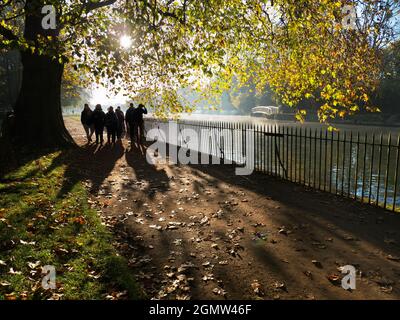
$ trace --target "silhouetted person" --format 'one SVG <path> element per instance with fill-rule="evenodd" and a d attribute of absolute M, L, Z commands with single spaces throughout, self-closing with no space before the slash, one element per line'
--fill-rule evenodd
<path fill-rule="evenodd" d="M 120 140 L 122 139 L 125 133 L 125 118 L 124 114 L 119 106 L 118 106 L 115 112 L 118 120 L 117 127 L 117 139 Z"/>
<path fill-rule="evenodd" d="M 134 131 L 134 135 L 135 137 L 136 135 L 138 144 L 142 144 L 142 142 L 144 135 L 144 122 L 143 115 L 148 113 L 147 110 L 143 104 L 139 104 L 138 108 L 135 109 L 134 114 L 134 120 L 133 125 Z"/>
<path fill-rule="evenodd" d="M 85 104 L 84 107 L 83 111 L 81 113 L 81 122 L 84 128 L 88 142 L 91 142 L 92 140 L 92 136 L 94 132 L 94 128 L 92 120 L 92 116 L 93 112 L 90 108 L 88 104 Z"/>
<path fill-rule="evenodd" d="M 95 130 L 96 138 L 96 144 L 100 143 L 103 144 L 103 136 L 105 120 L 105 114 L 102 109 L 100 104 L 99 104 L 97 105 L 96 105 L 95 109 L 92 114 L 92 119 Z"/>
<path fill-rule="evenodd" d="M 108 143 L 115 143 L 116 141 L 117 128 L 118 124 L 118 119 L 116 114 L 114 111 L 112 106 L 110 106 L 106 115 L 105 116 L 105 125 L 107 129 L 107 139 Z"/>
<path fill-rule="evenodd" d="M 135 133 L 134 129 L 135 117 L 135 109 L 132 102 L 130 105 L 127 111 L 126 110 L 125 118 L 127 130 L 127 131 L 130 136 L 131 144 L 132 146 L 135 140 Z"/>
<path fill-rule="evenodd" d="M 13 112 L 11 111 L 9 112 L 7 112 L 6 117 L 5 117 L 2 125 L 1 132 L 0 136 L 6 136 L 9 138 L 14 139 L 15 135 L 15 116 Z"/>

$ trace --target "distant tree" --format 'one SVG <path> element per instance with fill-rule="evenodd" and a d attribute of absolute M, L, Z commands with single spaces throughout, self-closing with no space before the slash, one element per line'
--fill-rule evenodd
<path fill-rule="evenodd" d="M 384 49 L 382 80 L 380 84 L 379 89 L 377 93 L 377 99 L 376 103 L 381 106 L 382 112 L 389 114 L 400 114 L 400 45 L 400 41 L 397 41 Z"/>
<path fill-rule="evenodd" d="M 21 66 L 19 60 L 19 52 L 16 50 L 5 52 L 0 52 L 0 108 L 11 109 L 13 105 L 17 99 L 19 91 L 21 79 Z"/>

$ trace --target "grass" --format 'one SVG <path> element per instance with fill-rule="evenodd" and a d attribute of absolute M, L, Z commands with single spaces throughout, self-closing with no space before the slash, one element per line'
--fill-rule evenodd
<path fill-rule="evenodd" d="M 126 297 L 130 299 L 139 299 L 143 297 L 124 259 L 118 255 L 112 244 L 112 235 L 102 223 L 96 211 L 90 208 L 88 201 L 88 194 L 81 182 L 76 183 L 69 193 L 59 196 L 59 192 L 65 180 L 65 165 L 54 165 L 54 160 L 62 156 L 61 152 L 55 152 L 30 162 L 0 179 L 0 299 L 46 299 L 50 298 L 75 299 L 104 299 L 108 295 L 116 296 L 118 292 L 127 291 Z M 41 284 L 43 278 L 42 267 L 46 265 L 53 265 L 56 271 L 56 289 L 43 289 Z"/>

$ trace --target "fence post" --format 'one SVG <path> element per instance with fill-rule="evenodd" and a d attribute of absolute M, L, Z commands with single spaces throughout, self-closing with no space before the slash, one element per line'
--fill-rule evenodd
<path fill-rule="evenodd" d="M 330 147 L 330 167 L 329 184 L 329 191 L 331 194 L 332 190 L 332 180 L 333 162 L 333 149 L 334 137 L 334 133 L 332 130 L 331 134 Z"/>
<path fill-rule="evenodd" d="M 371 204 L 372 194 L 372 184 L 373 174 L 375 154 L 375 133 L 373 133 L 372 141 L 371 154 L 370 172 L 369 187 L 368 203 Z"/>
<path fill-rule="evenodd" d="M 292 182 L 293 180 L 293 127 L 291 127 L 290 130 L 290 178 Z"/>
<path fill-rule="evenodd" d="M 367 138 L 367 133 L 365 133 L 364 142 L 364 150 L 363 165 L 362 182 L 362 189 L 361 198 L 361 202 L 364 203 L 365 189 L 365 182 L 366 170 L 366 166 L 367 156 L 366 158 L 367 152 L 367 142 L 368 136 Z"/>
<path fill-rule="evenodd" d="M 344 134 L 343 145 L 343 154 L 342 171 L 342 175 L 341 192 L 341 196 L 344 196 L 344 192 L 345 174 L 345 168 L 346 150 L 347 136 L 347 132 L 346 130 Z"/>
<path fill-rule="evenodd" d="M 396 153 L 398 154 L 396 156 L 395 171 L 394 189 L 393 204 L 393 210 L 391 211 L 395 212 L 396 210 L 397 193 L 397 189 L 399 170 L 400 151 L 400 133 L 398 136 L 397 149 Z"/>
<path fill-rule="evenodd" d="M 352 153 L 353 137 L 353 133 L 351 130 L 350 135 L 350 140 L 349 157 L 349 163 L 348 180 L 348 189 L 347 196 L 350 197 L 351 197 L 351 176 L 352 158 Z"/>
<path fill-rule="evenodd" d="M 299 149 L 298 170 L 298 183 L 301 184 L 302 182 L 302 147 L 302 127 L 300 127 L 299 130 Z"/>
<path fill-rule="evenodd" d="M 309 128 L 309 145 L 310 149 L 309 154 L 308 173 L 308 186 L 311 187 L 311 179 L 312 161 L 312 130 L 313 129 Z"/>
<path fill-rule="evenodd" d="M 319 148 L 320 149 L 319 156 L 319 188 L 317 189 L 321 190 L 322 171 L 322 140 L 323 142 L 322 135 L 322 127 L 320 130 L 319 141 L 320 139 Z"/>
<path fill-rule="evenodd" d="M 308 131 L 306 127 L 304 129 L 304 149 L 303 164 L 303 168 L 302 172 L 303 178 L 303 185 L 306 186 L 307 184 L 307 165 L 308 161 L 307 156 L 310 152 L 307 147 L 308 135 L 307 133 Z"/>
<path fill-rule="evenodd" d="M 337 136 L 336 153 L 336 167 L 335 184 L 335 194 L 338 194 L 338 186 L 339 168 L 339 163 L 340 159 L 339 155 L 340 145 L 340 131 L 338 131 Z"/>
<path fill-rule="evenodd" d="M 379 153 L 378 173 L 378 183 L 377 190 L 376 205 L 379 206 L 380 191 L 381 173 L 382 154 L 383 139 L 383 135 L 381 132 L 380 136 Z"/>
<path fill-rule="evenodd" d="M 288 181 L 289 179 L 289 168 L 290 164 L 289 157 L 290 148 L 289 141 L 289 127 L 286 127 L 286 163 L 287 177 Z"/>
<path fill-rule="evenodd" d="M 314 164 L 313 181 L 313 188 L 316 189 L 317 173 L 317 129 L 315 129 L 314 134 Z"/>
<path fill-rule="evenodd" d="M 387 201 L 388 189 L 389 179 L 390 165 L 391 149 L 391 145 L 392 137 L 391 133 L 389 133 L 388 142 L 387 161 L 386 171 L 385 176 L 385 182 L 384 201 L 384 209 L 388 208 L 387 207 Z"/>
<path fill-rule="evenodd" d="M 325 144 L 324 153 L 324 189 L 322 190 L 326 191 L 327 189 L 327 158 L 328 140 L 328 131 L 329 130 L 325 129 L 325 141 L 324 146 Z"/>
<path fill-rule="evenodd" d="M 261 163 L 262 172 L 265 173 L 265 154 L 266 150 L 265 139 L 265 125 L 263 124 L 260 125 L 260 130 L 261 150 L 262 150 L 261 159 L 260 163 Z"/>
<path fill-rule="evenodd" d="M 358 182 L 358 176 L 359 158 L 359 147 L 360 135 L 358 131 L 357 136 L 356 153 L 356 158 L 355 175 L 355 185 L 354 196 L 355 200 L 357 200 Z"/>

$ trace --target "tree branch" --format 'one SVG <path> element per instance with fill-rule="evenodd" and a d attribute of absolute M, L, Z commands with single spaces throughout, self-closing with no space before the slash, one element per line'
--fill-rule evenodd
<path fill-rule="evenodd" d="M 93 11 L 93 10 L 97 9 L 114 4 L 117 0 L 105 0 L 103 1 L 97 1 L 99 2 L 90 1 L 84 4 L 84 8 L 85 8 L 87 12 Z"/>
<path fill-rule="evenodd" d="M 0 24 L 0 35 L 2 35 L 5 39 L 10 40 L 17 40 L 18 38 L 12 31 L 6 28 Z"/>

